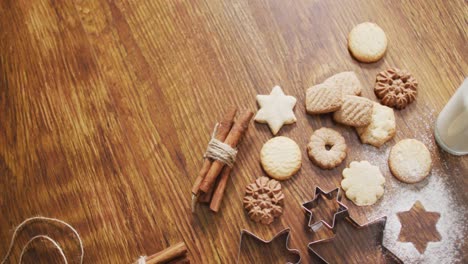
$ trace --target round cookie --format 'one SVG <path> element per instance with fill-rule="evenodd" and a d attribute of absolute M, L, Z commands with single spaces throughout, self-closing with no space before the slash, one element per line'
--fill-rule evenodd
<path fill-rule="evenodd" d="M 337 166 L 345 159 L 346 155 L 346 149 L 347 149 L 344 137 L 341 134 L 334 130 L 329 128 L 320 128 L 313 133 L 307 146 L 309 159 L 315 164 L 321 168 L 326 169 L 331 169 Z"/>
<path fill-rule="evenodd" d="M 416 183 L 425 179 L 429 174 L 432 167 L 432 161 L 430 153 L 426 146 L 420 141 L 413 139 L 405 139 L 400 141 L 392 147 L 389 157 L 389 166 L 392 173 L 399 181 L 407 183 Z"/>
<path fill-rule="evenodd" d="M 289 138 L 282 136 L 278 136 L 280 137 L 275 137 L 267 141 L 263 146 L 260 154 L 261 164 L 266 173 L 273 178 L 277 180 L 286 180 L 290 178 L 300 169 L 301 165 L 301 152 L 299 147 L 296 142 Z"/>
<path fill-rule="evenodd" d="M 387 40 L 385 32 L 380 28 L 377 24 L 369 22 L 365 22 L 355 26 L 349 34 L 348 39 L 348 48 L 351 53 L 353 57 L 362 62 L 368 63 L 375 62 L 382 58 L 386 52 L 387 46 Z"/>

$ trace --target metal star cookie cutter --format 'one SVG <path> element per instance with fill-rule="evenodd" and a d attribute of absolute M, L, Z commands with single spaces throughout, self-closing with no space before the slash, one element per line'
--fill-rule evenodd
<path fill-rule="evenodd" d="M 403 261 L 400 259 L 384 246 L 383 245 L 383 241 L 384 229 L 386 224 L 387 218 L 386 216 L 380 218 L 362 225 L 359 224 L 353 219 L 349 216 L 349 212 L 346 210 L 335 214 L 335 219 L 337 224 L 344 221 L 348 221 L 354 228 L 358 229 L 362 229 L 367 228 L 373 225 L 379 225 L 381 230 L 375 238 L 374 238 L 377 245 L 376 247 L 382 251 L 382 257 L 385 258 L 385 263 L 403 264 Z M 336 234 L 330 238 L 322 239 L 308 243 L 308 247 L 309 253 L 318 258 L 321 262 L 326 264 L 333 263 L 328 261 L 321 255 L 317 251 L 313 249 L 313 245 L 323 243 L 327 243 L 331 242 L 335 239 L 338 234 Z M 350 259 L 349 256 L 344 257 L 347 258 L 346 263 L 365 263 L 367 260 L 362 260 Z M 328 249 L 330 249 L 330 245 L 328 245 Z"/>
<path fill-rule="evenodd" d="M 327 192 L 323 191 L 324 190 L 317 186 L 315 189 L 314 199 L 310 201 L 303 203 L 301 207 L 305 210 L 306 217 L 309 216 L 308 225 L 314 233 L 321 229 L 324 225 L 330 229 L 335 233 L 336 231 L 335 224 L 337 215 L 343 212 L 349 210 L 341 201 L 342 196 L 340 190 L 340 188 L 336 188 L 331 191 Z M 333 216 L 332 224 L 331 225 L 322 219 L 312 224 L 313 218 L 313 213 L 311 209 L 316 208 L 322 198 L 324 197 L 329 200 L 336 199 L 336 203 L 339 205 L 338 209 Z"/>
<path fill-rule="evenodd" d="M 239 245 L 238 255 L 236 263 L 238 264 L 240 259 L 242 244 L 243 239 L 244 241 L 244 236 L 249 236 L 253 238 L 258 242 L 266 245 L 271 243 L 277 239 L 285 235 L 286 235 L 286 239 L 285 246 L 288 252 L 298 257 L 296 262 L 287 262 L 287 264 L 297 264 L 301 263 L 302 256 L 301 255 L 299 250 L 289 248 L 289 239 L 291 235 L 290 232 L 290 228 L 286 228 L 281 231 L 275 235 L 272 239 L 268 240 L 261 239 L 261 238 L 249 231 L 244 229 L 241 230 L 241 234 L 240 238 Z"/>

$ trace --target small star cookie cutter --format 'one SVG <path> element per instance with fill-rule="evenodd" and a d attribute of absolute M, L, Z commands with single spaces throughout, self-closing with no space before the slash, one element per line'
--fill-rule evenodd
<path fill-rule="evenodd" d="M 340 188 L 336 188 L 331 191 L 327 192 L 317 186 L 315 190 L 314 198 L 310 201 L 303 203 L 302 207 L 305 213 L 308 218 L 308 227 L 310 227 L 313 232 L 319 231 L 324 225 L 335 233 L 336 231 L 335 225 L 336 221 L 337 215 L 348 210 L 347 206 L 340 202 L 342 197 L 340 190 Z M 313 214 L 312 209 L 318 206 L 319 203 L 322 198 L 325 198 L 329 200 L 336 199 L 336 202 L 339 206 L 336 212 L 334 213 L 333 218 L 331 225 L 329 223 L 322 219 L 313 223 L 312 224 L 313 218 Z"/>
<path fill-rule="evenodd" d="M 253 233 L 245 229 L 242 229 L 240 238 L 239 245 L 238 255 L 236 263 L 239 264 L 240 256 L 241 256 L 242 240 L 243 242 L 245 236 L 248 236 L 254 239 L 259 243 L 261 243 L 265 245 L 270 244 L 274 241 L 286 235 L 286 239 L 285 246 L 288 252 L 292 255 L 296 255 L 297 257 L 297 261 L 295 262 L 287 262 L 287 264 L 297 264 L 301 263 L 302 257 L 299 250 L 289 248 L 289 240 L 291 235 L 290 230 L 291 232 L 290 228 L 287 228 L 282 230 L 278 233 L 271 239 L 270 240 L 266 240 L 262 239 Z"/>
<path fill-rule="evenodd" d="M 385 263 L 403 264 L 404 262 L 383 245 L 383 241 L 384 229 L 386 224 L 387 218 L 386 216 L 380 218 L 362 225 L 358 224 L 354 219 L 350 217 L 348 210 L 345 210 L 335 214 L 335 219 L 337 224 L 344 221 L 348 221 L 355 229 L 362 229 L 367 228 L 373 225 L 379 225 L 381 230 L 373 239 L 375 239 L 378 249 L 382 251 L 382 257 L 385 258 Z M 326 258 L 321 255 L 315 250 L 314 251 L 313 245 L 323 243 L 327 243 L 331 242 L 336 238 L 337 234 L 332 237 L 311 242 L 307 246 L 310 254 L 311 254 L 319 259 L 321 263 L 329 264 L 330 263 L 336 263 L 327 261 Z M 350 259 L 348 255 L 347 258 L 346 263 L 366 263 L 366 260 L 364 260 Z"/>

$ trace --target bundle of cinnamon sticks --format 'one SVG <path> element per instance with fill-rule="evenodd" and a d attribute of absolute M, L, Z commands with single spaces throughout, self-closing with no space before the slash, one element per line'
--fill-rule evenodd
<path fill-rule="evenodd" d="M 214 160 L 209 158 L 205 158 L 204 162 L 192 188 L 192 211 L 194 211 L 197 202 L 206 203 L 210 203 L 210 210 L 218 213 L 224 193 L 232 168 L 226 165 L 222 162 L 218 160 Z M 223 142 L 235 149 L 247 129 L 253 114 L 251 111 L 245 111 L 241 113 L 238 119 L 234 121 L 238 109 L 232 106 L 225 114 L 222 120 L 218 124 L 213 137 L 222 142 Z"/>

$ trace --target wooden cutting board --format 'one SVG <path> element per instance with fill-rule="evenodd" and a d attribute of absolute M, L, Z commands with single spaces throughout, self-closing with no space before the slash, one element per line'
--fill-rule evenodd
<path fill-rule="evenodd" d="M 240 229 L 245 228 L 267 239 L 287 226 L 291 228 L 290 246 L 301 250 L 304 264 L 313 261 L 307 252 L 307 244 L 316 238 L 305 230 L 306 221 L 300 203 L 312 199 L 315 186 L 330 190 L 340 185 L 342 171 L 350 161 L 366 159 L 379 166 L 387 180 L 386 191 L 382 201 L 371 207 L 357 207 L 344 198 L 352 217 L 362 225 L 380 212 L 394 222 L 396 213 L 383 206 L 394 200 L 397 206 L 402 199 L 392 196 L 407 190 L 422 191 L 436 181 L 445 186 L 436 193 L 457 209 L 457 225 L 439 227 L 445 245 L 458 244 L 458 261 L 468 260 L 468 250 L 464 241 L 446 241 L 457 236 L 443 234 L 445 229 L 466 236 L 466 231 L 458 230 L 467 211 L 468 197 L 468 157 L 454 157 L 440 150 L 433 140 L 433 124 L 438 113 L 468 73 L 466 1 L 324 1 L 315 0 L 281 1 L 114 1 L 109 0 L 47 1 L 5 0 L 0 3 L 0 197 L 0 256 L 5 254 L 14 228 L 27 217 L 41 215 L 65 220 L 77 229 L 83 239 L 86 263 L 130 263 L 142 255 L 150 255 L 180 241 L 186 241 L 192 263 L 234 263 L 238 253 Z M 202 157 L 214 124 L 230 104 L 256 112 L 256 94 L 268 94 L 274 85 L 280 85 L 286 93 L 299 99 L 295 109 L 297 123 L 283 127 L 279 134 L 296 140 L 303 151 L 302 168 L 294 178 L 283 183 L 285 198 L 284 214 L 269 227 L 249 221 L 242 204 L 245 186 L 263 173 L 259 163 L 259 152 L 264 142 L 273 137 L 266 125 L 252 123 L 239 148 L 239 156 L 226 191 L 221 211 L 215 215 L 203 206 L 194 214 L 190 213 L 190 189 L 202 162 Z M 306 116 L 304 102 L 306 88 L 340 71 L 355 71 L 364 86 L 363 96 L 376 100 L 373 90 L 376 73 L 393 66 L 409 70 L 421 84 L 417 101 L 402 111 L 395 111 L 398 129 L 395 138 L 379 149 L 361 144 L 355 130 L 334 123 L 329 115 Z M 397 183 L 389 171 L 386 161 L 390 147 L 403 138 L 419 138 L 430 148 L 434 162 L 433 174 L 417 187 Z M 376 64 L 362 64 L 351 58 L 346 47 L 346 36 L 353 26 L 364 21 L 377 22 L 387 34 L 389 45 L 386 56 Z M 324 172 L 307 159 L 306 146 L 312 131 L 323 126 L 332 127 L 343 134 L 349 147 L 348 157 L 341 166 Z M 26 227 L 15 245 L 10 263 L 17 263 L 21 245 L 39 231 L 48 232 L 64 246 L 65 252 L 76 264 L 79 253 L 76 242 L 68 231 L 46 225 Z M 60 263 L 59 253 L 48 244 L 36 243 L 25 255 L 25 263 Z M 278 260 L 281 250 L 262 251 L 264 257 Z M 356 260 L 360 252 L 350 251 L 349 262 Z M 252 256 L 259 252 L 254 245 L 245 254 Z M 441 208 L 442 218 L 456 213 Z M 443 253 L 451 256 L 455 249 L 450 247 Z M 363 240 L 355 239 L 348 242 L 358 246 Z M 397 256 L 408 254 L 392 250 Z"/>

